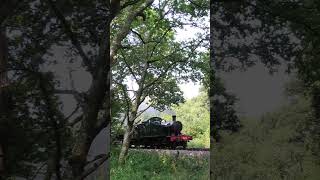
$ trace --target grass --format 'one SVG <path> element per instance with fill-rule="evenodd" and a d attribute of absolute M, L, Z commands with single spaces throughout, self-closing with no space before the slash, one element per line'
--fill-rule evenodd
<path fill-rule="evenodd" d="M 174 156 L 155 154 L 157 153 L 148 153 L 144 152 L 130 151 L 127 159 L 125 165 L 119 165 L 117 160 L 119 153 L 119 149 L 113 149 L 111 159 L 111 180 L 209 180 L 209 158 L 185 157 L 179 156 L 181 157 L 175 158 Z"/>

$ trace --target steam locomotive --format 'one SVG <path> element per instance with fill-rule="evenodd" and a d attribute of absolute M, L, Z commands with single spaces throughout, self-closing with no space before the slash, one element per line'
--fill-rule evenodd
<path fill-rule="evenodd" d="M 192 136 L 185 135 L 181 133 L 182 127 L 183 127 L 181 122 L 176 120 L 176 116 L 172 116 L 172 121 L 165 121 L 158 117 L 153 117 L 137 125 L 134 129 L 130 145 L 136 147 L 142 146 L 148 148 L 165 148 L 176 149 L 177 147 L 181 147 L 184 149 L 186 149 L 188 141 L 192 140 Z"/>

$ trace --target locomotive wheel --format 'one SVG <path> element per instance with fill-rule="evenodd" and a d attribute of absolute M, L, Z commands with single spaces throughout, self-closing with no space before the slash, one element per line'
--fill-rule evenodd
<path fill-rule="evenodd" d="M 176 143 L 172 143 L 170 146 L 170 149 L 174 149 L 172 150 L 176 149 L 177 146 Z"/>
<path fill-rule="evenodd" d="M 183 142 L 182 145 L 183 149 L 185 150 L 187 147 L 187 142 Z"/>

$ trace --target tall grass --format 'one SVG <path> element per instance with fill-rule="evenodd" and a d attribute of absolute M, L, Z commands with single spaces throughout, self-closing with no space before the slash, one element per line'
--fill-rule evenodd
<path fill-rule="evenodd" d="M 182 156 L 178 157 L 167 155 L 162 155 L 155 153 L 150 153 L 134 151 L 130 151 L 127 159 L 125 165 L 119 165 L 117 160 L 119 153 L 119 149 L 113 149 L 111 159 L 111 180 L 209 180 L 209 157 L 205 158 L 197 157 L 188 157 Z"/>

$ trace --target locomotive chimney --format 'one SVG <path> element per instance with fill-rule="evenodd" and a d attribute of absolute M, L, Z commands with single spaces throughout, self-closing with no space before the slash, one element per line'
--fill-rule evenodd
<path fill-rule="evenodd" d="M 175 122 L 176 120 L 176 115 L 172 115 L 172 121 Z"/>

